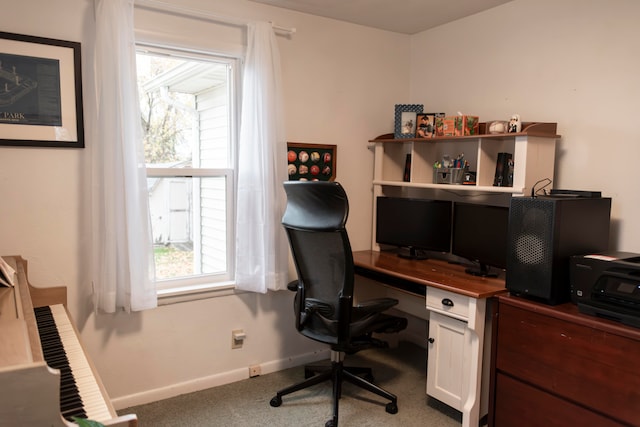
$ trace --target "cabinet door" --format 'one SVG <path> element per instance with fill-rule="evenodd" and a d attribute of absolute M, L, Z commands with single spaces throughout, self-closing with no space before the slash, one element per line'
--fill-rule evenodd
<path fill-rule="evenodd" d="M 463 366 L 466 352 L 464 335 L 467 323 L 462 321 L 430 311 L 427 377 L 427 394 L 458 410 L 462 410 L 463 386 L 469 382 L 464 380 L 464 374 L 467 370 Z"/>

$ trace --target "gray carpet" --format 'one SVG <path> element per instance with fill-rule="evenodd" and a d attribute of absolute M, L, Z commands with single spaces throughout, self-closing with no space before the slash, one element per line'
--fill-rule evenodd
<path fill-rule="evenodd" d="M 283 405 L 274 409 L 268 403 L 278 390 L 304 379 L 304 370 L 301 366 L 237 382 L 144 405 L 123 409 L 120 413 L 137 413 L 140 427 L 188 426 L 193 427 L 223 426 L 228 427 L 277 426 L 323 426 L 332 415 L 331 388 L 330 381 L 283 397 Z M 460 427 L 462 414 L 426 396 L 426 351 L 414 344 L 402 341 L 397 348 L 366 350 L 346 358 L 345 365 L 372 367 L 377 384 L 398 396 L 398 413 L 394 415 L 385 412 L 386 400 L 345 382 L 339 412 L 339 426 L 401 426 Z"/>

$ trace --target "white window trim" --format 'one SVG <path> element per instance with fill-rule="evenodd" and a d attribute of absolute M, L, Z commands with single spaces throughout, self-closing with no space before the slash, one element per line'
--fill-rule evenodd
<path fill-rule="evenodd" d="M 199 300 L 232 295 L 237 295 L 245 292 L 239 291 L 235 289 L 235 282 L 230 281 L 228 282 L 220 282 L 187 286 L 182 286 L 178 288 L 168 288 L 157 291 L 158 303 L 159 306 Z"/>

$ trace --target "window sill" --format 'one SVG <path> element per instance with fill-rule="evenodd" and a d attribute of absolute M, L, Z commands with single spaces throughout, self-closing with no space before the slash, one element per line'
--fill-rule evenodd
<path fill-rule="evenodd" d="M 162 289 L 157 291 L 158 303 L 159 306 L 211 298 L 237 294 L 241 291 L 236 291 L 234 282 L 222 282 L 224 283 L 206 284 L 183 286 L 174 288 Z"/>

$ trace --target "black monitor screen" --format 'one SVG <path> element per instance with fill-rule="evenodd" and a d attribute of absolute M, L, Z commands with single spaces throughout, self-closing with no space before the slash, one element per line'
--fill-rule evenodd
<path fill-rule="evenodd" d="M 412 258 L 425 258 L 424 251 L 450 252 L 452 202 L 439 200 L 385 197 L 377 197 L 377 203 L 376 241 L 380 244 L 384 244 L 409 249 L 409 253 L 405 256 Z"/>
<path fill-rule="evenodd" d="M 489 266 L 500 268 L 506 268 L 509 208 L 476 204 L 462 203 L 454 202 L 452 253 L 479 264 L 478 268 L 467 269 L 468 274 L 489 275 Z"/>

